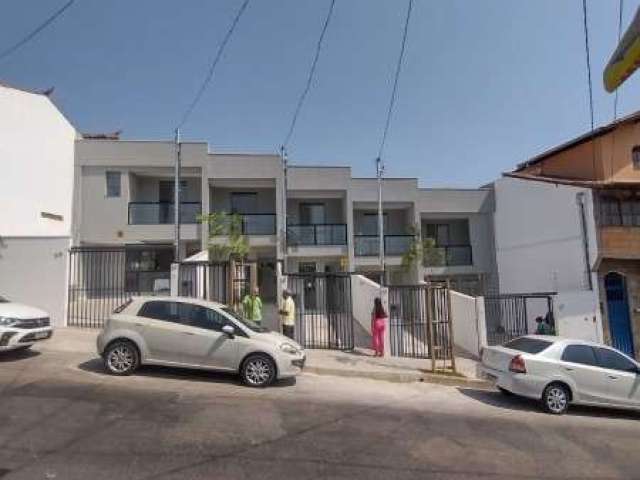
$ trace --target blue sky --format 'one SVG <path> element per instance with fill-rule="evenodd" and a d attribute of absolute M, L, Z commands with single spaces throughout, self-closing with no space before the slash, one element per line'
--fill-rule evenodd
<path fill-rule="evenodd" d="M 587 131 L 589 127 L 581 0 L 415 0 L 402 76 L 385 156 L 388 176 L 417 176 L 423 186 L 480 186 L 534 154 Z M 208 68 L 208 64 L 242 0 L 79 0 L 44 33 L 0 64 L 0 81 L 33 88 L 55 87 L 54 99 L 81 132 L 106 132 L 122 129 L 124 139 L 170 139 L 174 126 L 193 97 Z M 252 0 L 217 70 L 213 82 L 183 130 L 183 139 L 209 141 L 212 150 L 274 152 L 284 139 L 298 96 L 303 88 L 329 0 Z M 337 0 L 312 88 L 302 112 L 288 152 L 293 164 L 351 165 L 355 176 L 374 175 L 374 160 L 382 133 L 407 3 L 403 0 Z M 592 0 L 588 2 L 596 119 L 597 125 L 612 121 L 613 97 L 602 89 L 602 71 L 617 41 L 617 0 Z M 8 47 L 63 4 L 64 0 L 3 0 L 0 22 L 0 50 Z M 640 76 L 636 74 L 620 90 L 619 111 L 622 115 L 640 108 Z M 640 1 L 625 0 L 624 26 L 628 25 Z"/>

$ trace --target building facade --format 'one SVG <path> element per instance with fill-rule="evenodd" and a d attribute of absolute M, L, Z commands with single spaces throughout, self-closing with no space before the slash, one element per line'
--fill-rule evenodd
<path fill-rule="evenodd" d="M 601 339 L 640 359 L 640 223 L 640 113 L 636 113 L 559 146 L 524 163 L 496 183 L 496 242 L 501 285 L 513 285 L 513 277 L 535 288 L 543 283 L 556 291 L 571 290 L 579 292 L 594 305 L 593 323 L 601 322 L 600 333 Z"/>
<path fill-rule="evenodd" d="M 208 226 L 198 222 L 199 216 L 215 212 L 235 213 L 241 217 L 243 232 L 250 245 L 249 259 L 258 263 L 260 289 L 267 300 L 275 300 L 278 264 L 283 272 L 359 272 L 374 275 L 379 272 L 378 207 L 378 187 L 376 178 L 352 178 L 350 167 L 287 166 L 286 171 L 279 156 L 235 154 L 210 152 L 206 143 L 182 143 L 181 148 L 181 230 L 180 257 L 186 259 L 206 249 L 210 241 L 226 241 L 220 237 L 210 238 Z M 168 276 L 170 264 L 174 261 L 174 182 L 175 145 L 171 142 L 84 138 L 76 141 L 76 153 L 74 246 L 89 248 L 124 246 L 127 251 L 126 272 L 130 280 L 145 283 L 143 290 L 151 291 Z M 384 238 L 385 260 L 390 283 L 411 283 L 431 279 L 455 282 L 478 293 L 498 286 L 492 237 L 492 189 L 463 190 L 432 190 L 419 188 L 417 179 L 390 178 L 383 181 Z M 431 237 L 438 254 L 425 263 L 421 259 L 403 266 L 403 257 L 413 243 Z"/>
<path fill-rule="evenodd" d="M 3 168 L 0 178 L 0 284 L 0 295 L 14 301 L 36 306 L 48 312 L 54 325 L 63 325 L 66 294 L 67 253 L 71 243 L 74 158 L 74 144 L 77 134 L 75 129 L 46 94 L 12 87 L 0 83 L 0 159 Z"/>

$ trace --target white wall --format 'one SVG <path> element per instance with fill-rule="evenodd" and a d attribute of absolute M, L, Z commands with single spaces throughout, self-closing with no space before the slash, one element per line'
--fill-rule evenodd
<path fill-rule="evenodd" d="M 495 216 L 495 241 L 501 293 L 512 293 L 554 291 L 576 291 L 588 289 L 588 282 L 579 212 L 576 195 L 583 192 L 587 204 L 586 213 L 591 265 L 595 261 L 596 249 L 596 233 L 593 213 L 591 191 L 581 188 L 508 178 L 501 178 L 495 182 L 496 211 Z"/>
<path fill-rule="evenodd" d="M 75 130 L 48 97 L 11 88 L 0 85 L 0 161 L 2 165 L 2 175 L 0 179 L 0 230 L 0 237 L 25 236 L 35 237 L 50 236 L 69 236 L 71 231 L 72 199 L 74 172 L 74 150 Z M 63 221 L 41 218 L 41 211 L 63 216 Z"/>
<path fill-rule="evenodd" d="M 556 322 L 559 326 L 559 334 L 590 338 L 598 335 L 602 338 L 598 309 L 598 291 L 597 274 L 592 271 L 597 253 L 596 229 L 591 190 L 583 188 L 510 178 L 501 178 L 494 183 L 496 208 L 495 217 L 495 231 L 496 251 L 501 293 L 558 292 L 556 299 Z M 584 201 L 590 267 L 586 266 L 582 228 L 577 197 L 580 193 Z M 576 318 L 585 315 L 592 318 L 595 313 L 598 319 L 595 323 L 596 334 L 592 331 L 594 322 L 577 322 Z M 592 280 L 592 290 L 589 289 L 589 275 Z M 566 308 L 558 307 L 566 304 Z"/>
<path fill-rule="evenodd" d="M 484 301 L 483 297 L 472 297 L 455 291 L 451 291 L 451 308 L 454 346 L 460 348 L 476 357 L 480 357 L 480 349 L 487 345 L 486 336 L 486 324 L 484 314 Z"/>
<path fill-rule="evenodd" d="M 602 320 L 597 299 L 595 299 L 590 291 L 583 291 L 579 292 L 564 292 L 559 294 L 554 301 L 557 331 L 558 335 L 564 337 L 599 342 L 603 342 L 602 331 Z"/>

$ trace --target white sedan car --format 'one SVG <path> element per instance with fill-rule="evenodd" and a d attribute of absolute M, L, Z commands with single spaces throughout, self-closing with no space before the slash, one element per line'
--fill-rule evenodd
<path fill-rule="evenodd" d="M 29 348 L 37 342 L 51 338 L 53 331 L 48 313 L 36 308 L 21 304 L 12 302 L 5 298 L 0 296 L 0 352 L 11 350 L 25 350 Z"/>
<path fill-rule="evenodd" d="M 634 409 L 640 408 L 640 365 L 634 360 L 611 347 L 587 341 L 564 339 L 552 336 L 531 335 L 514 339 L 502 346 L 485 347 L 482 352 L 482 367 L 488 379 L 492 381 L 501 392 L 541 400 L 544 409 L 549 413 L 560 414 L 566 412 L 570 403 L 577 404 Z"/>
<path fill-rule="evenodd" d="M 225 305 L 191 298 L 171 297 L 139 297 L 131 299 L 116 310 L 99 335 L 97 341 L 97 349 L 103 360 L 108 371 L 117 375 L 130 375 L 142 364 L 174 366 L 239 373 L 245 384 L 254 387 L 265 387 L 275 380 L 294 376 L 302 371 L 305 361 L 305 353 L 300 345 L 279 333 L 271 332 L 237 314 Z"/>

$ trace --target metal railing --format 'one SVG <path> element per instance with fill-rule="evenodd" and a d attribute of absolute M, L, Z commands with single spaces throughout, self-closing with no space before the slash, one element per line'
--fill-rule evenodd
<path fill-rule="evenodd" d="M 174 221 L 174 204 L 167 202 L 130 202 L 128 205 L 128 223 L 131 225 L 149 225 L 172 224 Z M 197 218 L 201 211 L 201 202 L 181 202 L 180 206 L 181 224 L 193 224 L 198 223 Z"/>
<path fill-rule="evenodd" d="M 287 244 L 290 246 L 305 246 L 328 245 L 347 245 L 347 228 L 346 224 L 316 224 L 314 225 L 289 225 L 287 228 Z"/>
<path fill-rule="evenodd" d="M 471 245 L 454 245 L 450 246 L 436 247 L 429 254 L 425 255 L 424 263 L 424 267 L 462 266 L 473 265 L 472 250 Z"/>
<path fill-rule="evenodd" d="M 385 255 L 404 255 L 408 250 L 414 238 L 414 235 L 403 235 L 384 235 Z M 375 256 L 379 255 L 379 237 L 376 235 L 354 235 L 354 247 L 356 256 Z"/>
<path fill-rule="evenodd" d="M 269 213 L 259 214 L 235 214 L 242 218 L 242 233 L 245 235 L 274 235 L 276 232 L 276 214 Z"/>

